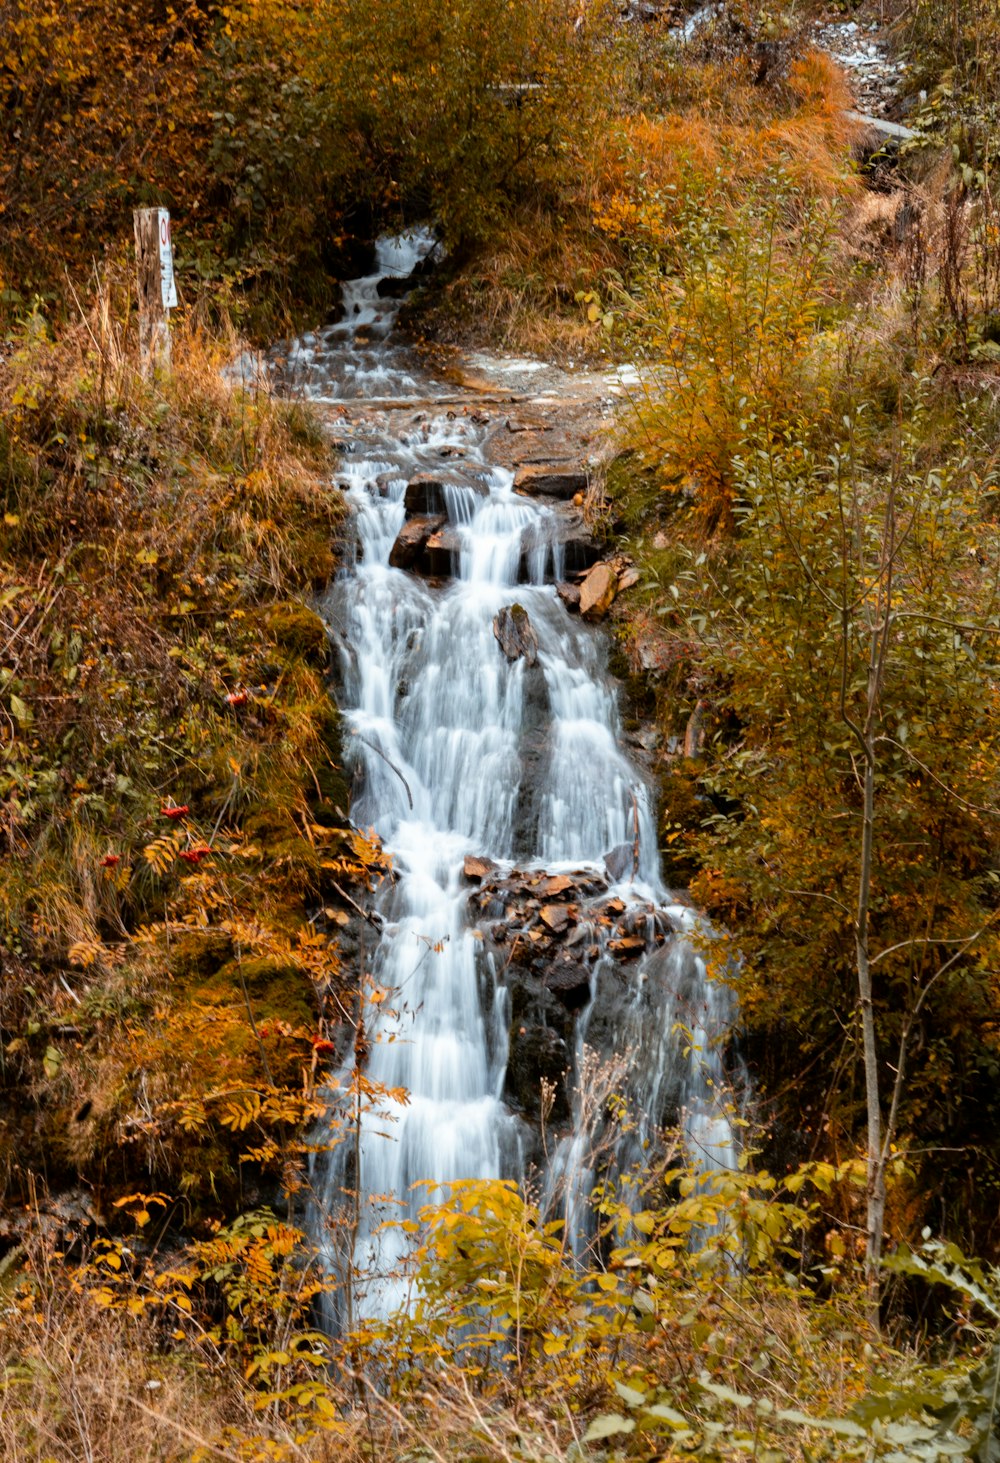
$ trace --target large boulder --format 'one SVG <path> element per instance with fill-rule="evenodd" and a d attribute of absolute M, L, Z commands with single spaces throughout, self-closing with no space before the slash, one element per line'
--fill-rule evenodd
<path fill-rule="evenodd" d="M 538 640 L 526 610 L 519 603 L 504 607 L 498 612 L 493 621 L 494 634 L 506 658 L 512 662 L 523 658 L 529 666 L 534 665 L 537 658 Z"/>

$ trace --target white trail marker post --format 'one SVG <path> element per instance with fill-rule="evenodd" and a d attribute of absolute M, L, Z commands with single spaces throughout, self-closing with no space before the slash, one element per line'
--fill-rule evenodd
<path fill-rule="evenodd" d="M 143 375 L 147 377 L 170 370 L 169 310 L 176 307 L 178 302 L 174 277 L 169 213 L 165 209 L 145 208 L 134 211 L 139 315 L 140 363 Z"/>

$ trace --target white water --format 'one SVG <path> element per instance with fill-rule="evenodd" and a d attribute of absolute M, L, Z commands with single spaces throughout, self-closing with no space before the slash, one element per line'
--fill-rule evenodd
<path fill-rule="evenodd" d="M 601 869 L 604 853 L 639 836 L 637 877 L 617 890 L 623 898 L 685 928 L 696 922 L 690 909 L 671 903 L 661 884 L 649 791 L 620 748 L 615 688 L 606 671 L 604 636 L 566 613 L 551 583 L 562 568 L 546 537 L 558 510 L 514 494 L 511 472 L 489 466 L 482 449 L 488 428 L 463 414 L 371 413 L 357 426 L 339 477 L 356 517 L 357 555 L 324 606 L 342 658 L 340 701 L 359 788 L 351 812 L 357 826 L 375 826 L 392 856 L 396 882 L 381 902 L 385 925 L 368 954 L 369 988 L 390 992 L 383 1004 L 365 1007 L 369 1081 L 410 1095 L 362 1114 L 357 1132 L 334 1093 L 329 1137 L 344 1139 L 313 1175 L 319 1199 L 313 1222 L 333 1269 L 343 1267 L 344 1234 L 354 1235 L 355 1314 L 386 1313 L 405 1300 L 407 1235 L 384 1220 L 411 1218 L 455 1179 L 521 1177 L 532 1134 L 502 1100 L 508 1049 L 508 1001 L 478 929 L 470 925 L 462 860 L 470 853 L 522 868 Z M 733 1135 L 717 1101 L 724 1083 L 719 1046 L 731 1018 L 728 989 L 707 981 L 703 957 L 681 934 L 625 969 L 605 949 L 591 966 L 592 1002 L 577 1025 L 577 1068 L 585 1068 L 584 1041 L 626 1053 L 625 1090 L 641 1118 L 622 1162 L 633 1159 L 668 1108 L 681 1112 L 691 1146 L 711 1168 L 732 1162 Z M 376 294 L 382 273 L 408 274 L 430 245 L 427 235 L 381 243 L 376 274 L 345 286 L 343 322 L 292 347 L 285 378 L 317 400 L 429 398 L 437 389 L 412 355 L 389 339 L 398 306 Z M 403 499 L 408 480 L 427 472 L 444 478 L 449 521 L 460 534 L 452 580 L 432 584 L 388 565 L 389 553 L 405 518 Z M 573 1128 L 561 1137 L 549 1168 L 548 1191 L 582 1233 L 594 1171 L 580 1093 Z M 492 630 L 496 611 L 516 601 L 526 608 L 539 642 L 538 669 L 505 660 Z M 355 1183 L 363 1196 L 355 1223 L 343 1220 Z"/>

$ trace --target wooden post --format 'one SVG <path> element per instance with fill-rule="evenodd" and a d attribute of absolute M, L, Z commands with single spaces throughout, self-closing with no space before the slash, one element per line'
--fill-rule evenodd
<path fill-rule="evenodd" d="M 139 317 L 140 368 L 145 377 L 170 373 L 169 307 L 177 303 L 174 289 L 168 215 L 164 209 L 144 208 L 134 211 Z"/>

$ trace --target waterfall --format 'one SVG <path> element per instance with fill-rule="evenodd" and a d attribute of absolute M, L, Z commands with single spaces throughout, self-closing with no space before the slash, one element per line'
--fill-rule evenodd
<path fill-rule="evenodd" d="M 485 449 L 491 425 L 477 411 L 446 410 L 433 404 L 448 391 L 392 333 L 399 302 L 379 288 L 385 276 L 407 276 L 433 245 L 429 234 L 381 241 L 374 274 L 344 286 L 344 312 L 337 324 L 293 343 L 278 368 L 286 387 L 328 404 L 365 401 L 364 418 L 354 415 L 338 480 L 354 513 L 355 552 L 322 605 L 340 654 L 339 699 L 357 790 L 351 816 L 360 827 L 374 826 L 392 859 L 393 877 L 381 900 L 382 927 L 366 956 L 373 1001 L 364 1007 L 368 1080 L 407 1097 L 374 1104 L 357 1118 L 331 1089 L 330 1151 L 315 1160 L 313 1227 L 334 1268 L 345 1193 L 358 1189 L 365 1197 L 340 1233 L 352 1236 L 356 1314 L 384 1314 L 405 1301 L 407 1236 L 400 1225 L 455 1179 L 520 1177 L 539 1146 L 532 1127 L 507 1099 L 511 1009 L 507 977 L 490 931 L 474 918 L 463 864 L 468 856 L 492 860 L 499 870 L 583 876 L 649 935 L 643 958 L 621 965 L 596 915 L 583 1000 L 567 1060 L 578 1074 L 544 1182 L 576 1231 L 585 1231 L 586 1198 L 594 1177 L 585 1122 L 587 1049 L 622 1054 L 620 1081 L 639 1118 L 618 1163 L 630 1163 L 666 1113 L 681 1114 L 689 1144 L 712 1168 L 733 1162 L 733 1135 L 717 1097 L 725 1084 L 719 1043 L 731 1020 L 729 988 L 708 979 L 697 915 L 661 886 L 651 791 L 621 749 L 615 686 L 607 671 L 605 635 L 567 612 L 553 582 L 562 574 L 557 505 L 516 494 L 511 471 L 491 465 Z M 390 555 L 407 518 L 406 489 L 416 479 L 435 482 L 446 523 L 450 576 L 421 577 L 390 565 Z M 516 602 L 526 611 L 538 642 L 536 661 L 506 659 L 494 633 L 494 616 Z M 608 878 L 603 856 L 624 845 L 635 851 L 623 879 Z M 354 1057 L 346 1053 L 341 1092 Z"/>

